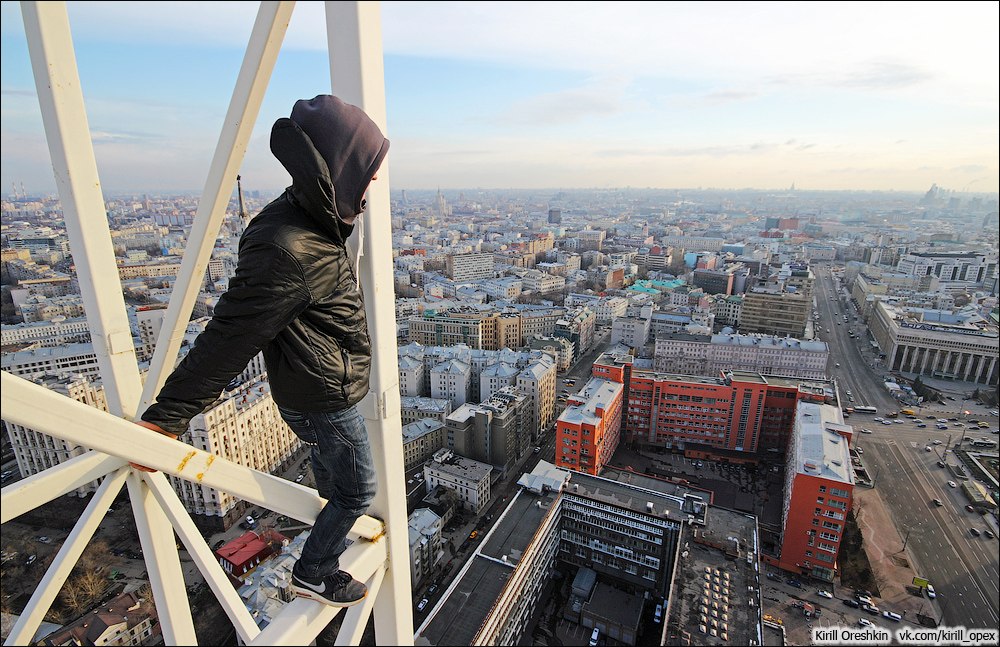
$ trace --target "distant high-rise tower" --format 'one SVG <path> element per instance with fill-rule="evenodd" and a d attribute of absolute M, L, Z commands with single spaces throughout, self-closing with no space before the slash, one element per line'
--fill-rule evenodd
<path fill-rule="evenodd" d="M 548 212 L 548 224 L 561 224 L 561 209 L 557 208 L 550 208 Z"/>
<path fill-rule="evenodd" d="M 244 203 L 243 194 L 241 186 L 241 176 L 237 174 L 238 204 L 239 202 L 239 214 L 241 219 L 245 226 L 250 220 L 246 211 Z"/>

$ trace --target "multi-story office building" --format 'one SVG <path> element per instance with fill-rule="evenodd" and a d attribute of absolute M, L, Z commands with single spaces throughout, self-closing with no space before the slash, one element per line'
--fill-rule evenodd
<path fill-rule="evenodd" d="M 433 419 L 421 419 L 404 425 L 402 429 L 404 462 L 404 467 L 407 472 L 431 459 L 435 452 L 446 447 L 447 439 L 445 424 L 441 421 Z"/>
<path fill-rule="evenodd" d="M 672 495 L 659 491 L 663 484 L 632 473 L 614 471 L 606 478 L 563 470 L 541 460 L 531 474 L 524 474 L 517 483 L 521 486 L 497 521 L 416 632 L 417 638 L 433 645 L 467 645 L 524 644 L 526 628 L 544 602 L 541 596 L 554 568 L 559 564 L 593 569 L 600 577 L 640 606 L 648 596 L 657 599 L 668 596 L 676 568 L 685 568 L 679 560 L 680 547 L 694 529 L 707 540 L 726 544 L 724 537 L 739 537 L 734 555 L 745 556 L 747 547 L 757 546 L 754 533 L 710 531 L 712 521 L 705 500 L 671 485 Z M 617 644 L 634 644 L 634 634 L 612 629 L 613 609 L 591 607 L 584 601 L 581 623 L 586 627 L 597 626 Z M 734 622 L 733 636 L 756 635 L 759 617 Z"/>
<path fill-rule="evenodd" d="M 567 371 L 572 364 L 575 353 L 575 346 L 573 342 L 562 337 L 535 335 L 528 340 L 528 347 L 533 350 L 539 350 L 548 353 L 555 360 L 556 364 L 557 370 L 561 372 Z"/>
<path fill-rule="evenodd" d="M 997 252 L 985 253 L 968 251 L 948 252 L 927 251 L 903 254 L 897 265 L 897 272 L 914 276 L 935 276 L 949 289 L 962 289 L 981 286 L 995 278 L 998 273 L 998 263 Z"/>
<path fill-rule="evenodd" d="M 118 268 L 119 277 L 122 281 L 139 278 L 147 278 L 164 277 L 175 278 L 179 272 L 181 267 L 181 262 L 167 258 L 161 258 L 144 262 L 119 263 Z"/>
<path fill-rule="evenodd" d="M 635 366 L 630 356 L 605 353 L 594 363 L 593 376 L 624 383 L 623 433 L 629 442 L 652 447 L 696 448 L 707 452 L 723 451 L 733 460 L 738 454 L 747 455 L 764 448 L 784 449 L 791 431 L 791 417 L 799 401 L 836 403 L 836 394 L 832 383 L 819 380 L 768 376 L 742 371 L 726 371 L 716 378 L 664 373 Z"/>
<path fill-rule="evenodd" d="M 611 297 L 601 299 L 589 307 L 594 311 L 597 318 L 597 322 L 603 324 L 611 323 L 616 318 L 625 316 L 628 306 L 628 300 L 622 297 Z"/>
<path fill-rule="evenodd" d="M 439 486 L 454 491 L 462 508 L 476 515 L 483 510 L 491 498 L 491 477 L 492 469 L 490 465 L 473 459 L 455 455 L 450 449 L 443 449 L 438 451 L 424 468 L 424 475 L 428 491 L 432 491 Z"/>
<path fill-rule="evenodd" d="M 974 312 L 954 312 L 902 307 L 881 301 L 876 304 L 869 322 L 871 334 L 887 358 L 887 365 L 894 371 L 989 385 L 998 385 L 998 354 L 1000 350 L 1000 339 L 996 323 L 984 319 Z"/>
<path fill-rule="evenodd" d="M 139 336 L 139 343 L 136 349 L 137 358 L 141 361 L 147 361 L 152 358 L 166 312 L 167 305 L 161 305 L 140 307 L 136 309 L 136 319 Z"/>
<path fill-rule="evenodd" d="M 418 397 L 423 395 L 425 391 L 425 367 L 422 360 L 407 356 L 400 356 L 398 359 L 398 364 L 400 395 L 404 397 Z"/>
<path fill-rule="evenodd" d="M 569 397 L 566 408 L 557 419 L 555 461 L 557 466 L 597 475 L 610 460 L 618 446 L 621 436 L 623 397 L 623 384 L 599 378 L 591 378 L 578 393 Z"/>
<path fill-rule="evenodd" d="M 86 452 L 85 448 L 17 424 L 11 423 L 4 420 L 3 425 L 7 432 L 14 454 L 20 474 L 25 477 L 36 474 Z M 109 411 L 103 386 L 95 385 L 80 375 L 69 375 L 63 376 L 47 375 L 34 378 L 35 382 L 46 388 L 103 411 Z M 76 489 L 75 494 L 82 497 L 95 491 L 99 483 L 95 481 Z"/>
<path fill-rule="evenodd" d="M 852 506 L 854 475 L 850 462 L 849 445 L 852 434 L 851 427 L 843 424 L 840 409 L 835 406 L 801 403 L 796 414 L 794 432 L 788 449 L 782 517 L 782 541 L 779 565 L 782 569 L 828 581 L 833 581 L 847 516 Z"/>
<path fill-rule="evenodd" d="M 724 371 L 742 371 L 814 379 L 825 379 L 829 355 L 829 346 L 824 342 L 763 335 L 720 334 L 714 335 L 691 335 L 684 333 L 674 333 L 657 338 L 655 343 L 654 368 L 658 371 L 693 375 L 718 376 Z"/>
<path fill-rule="evenodd" d="M 454 317 L 444 313 L 439 314 L 434 311 L 428 310 L 421 316 L 409 318 L 409 342 L 428 346 L 450 346 L 462 344 L 474 349 L 485 348 L 484 339 L 483 320 Z"/>
<path fill-rule="evenodd" d="M 793 263 L 791 264 L 784 264 L 778 272 L 777 276 L 779 283 L 783 283 L 787 291 L 793 291 L 804 295 L 807 301 L 811 303 L 814 289 L 815 277 L 808 265 L 800 263 Z"/>
<path fill-rule="evenodd" d="M 492 277 L 494 273 L 494 261 L 492 252 L 481 254 L 457 254 L 447 256 L 446 263 L 448 277 L 456 281 L 470 281 Z"/>
<path fill-rule="evenodd" d="M 96 354 L 92 344 L 88 343 L 71 343 L 56 347 L 33 347 L 18 351 L 5 353 L 0 358 L 2 370 L 18 376 L 26 377 L 46 375 L 60 375 L 69 374 L 78 375 L 91 379 L 99 379 L 100 371 Z"/>
<path fill-rule="evenodd" d="M 517 375 L 516 385 L 520 393 L 527 398 L 527 406 L 530 412 L 532 421 L 531 428 L 532 442 L 537 442 L 543 430 L 548 428 L 553 423 L 556 397 L 557 372 L 555 360 L 547 354 L 523 368 Z"/>
<path fill-rule="evenodd" d="M 542 295 L 560 291 L 566 286 L 566 279 L 563 277 L 532 269 L 525 273 L 522 278 L 524 290 L 533 292 Z"/>
<path fill-rule="evenodd" d="M 480 372 L 480 386 L 478 397 L 480 401 L 484 401 L 490 398 L 493 394 L 502 389 L 507 387 L 516 385 L 517 381 L 517 376 L 520 370 L 516 365 L 499 362 L 489 366 Z"/>
<path fill-rule="evenodd" d="M 801 338 L 805 336 L 806 326 L 811 310 L 811 298 L 806 298 L 804 294 L 797 292 L 790 292 L 777 288 L 770 287 L 766 288 L 754 288 L 745 294 L 740 314 L 739 329 L 741 333 L 760 333 L 770 335 Z"/>
<path fill-rule="evenodd" d="M 568 339 L 573 342 L 577 353 L 581 355 L 591 348 L 595 341 L 596 315 L 587 305 L 573 311 L 568 311 L 556 324 L 554 335 Z"/>
<path fill-rule="evenodd" d="M 495 393 L 487 400 L 479 404 L 465 403 L 446 418 L 448 448 L 459 455 L 490 464 L 504 475 L 527 450 L 534 435 L 530 429 L 531 412 L 527 398 L 519 393 L 515 387 L 507 387 Z"/>

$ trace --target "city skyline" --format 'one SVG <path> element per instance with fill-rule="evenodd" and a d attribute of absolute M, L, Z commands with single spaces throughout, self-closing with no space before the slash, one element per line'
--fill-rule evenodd
<path fill-rule="evenodd" d="M 572 6 L 525 3 L 382 3 L 391 181 L 392 189 L 645 187 L 678 188 L 925 191 L 933 184 L 955 192 L 997 192 L 997 3 L 974 3 L 870 3 L 584 3 Z M 68 10 L 102 185 L 107 194 L 158 190 L 197 192 L 202 188 L 258 3 L 143 3 L 141 11 L 119 3 L 70 2 Z M 268 151 L 267 139 L 272 121 L 287 114 L 293 100 L 329 91 L 323 10 L 321 3 L 298 3 L 241 168 L 245 189 L 279 191 L 289 179 Z M 3 4 L 2 186 L 38 194 L 55 192 L 18 4 Z"/>

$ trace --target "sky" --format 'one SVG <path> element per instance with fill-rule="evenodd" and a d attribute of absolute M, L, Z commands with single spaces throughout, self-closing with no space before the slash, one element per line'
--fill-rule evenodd
<path fill-rule="evenodd" d="M 998 6 L 990 2 L 407 2 L 380 3 L 385 70 L 389 178 L 391 189 L 614 188 L 623 187 L 840 190 L 925 192 L 932 184 L 961 193 L 997 192 L 1000 128 Z M 102 188 L 106 195 L 137 192 L 201 193 L 257 10 L 257 2 L 67 2 L 67 8 Z M 56 191 L 18 3 L 3 1 L 0 28 L 0 194 L 9 195 L 15 185 L 34 195 Z M 268 150 L 269 127 L 299 99 L 330 92 L 323 2 L 298 2 L 294 11 L 241 171 L 245 190 L 280 191 L 290 179 Z"/>

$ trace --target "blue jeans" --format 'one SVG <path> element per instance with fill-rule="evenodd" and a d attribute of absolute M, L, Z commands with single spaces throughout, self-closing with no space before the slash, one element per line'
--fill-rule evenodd
<path fill-rule="evenodd" d="M 300 558 L 295 567 L 295 572 L 300 576 L 315 581 L 337 572 L 339 568 L 339 558 L 347 547 L 346 536 L 356 520 L 365 513 L 376 493 L 377 481 L 369 440 L 363 417 L 355 406 L 336 412 L 304 413 L 278 407 L 282 417 L 292 430 L 311 450 L 311 459 L 317 490 L 327 501 L 317 518 L 309 537 L 304 544 Z"/>

